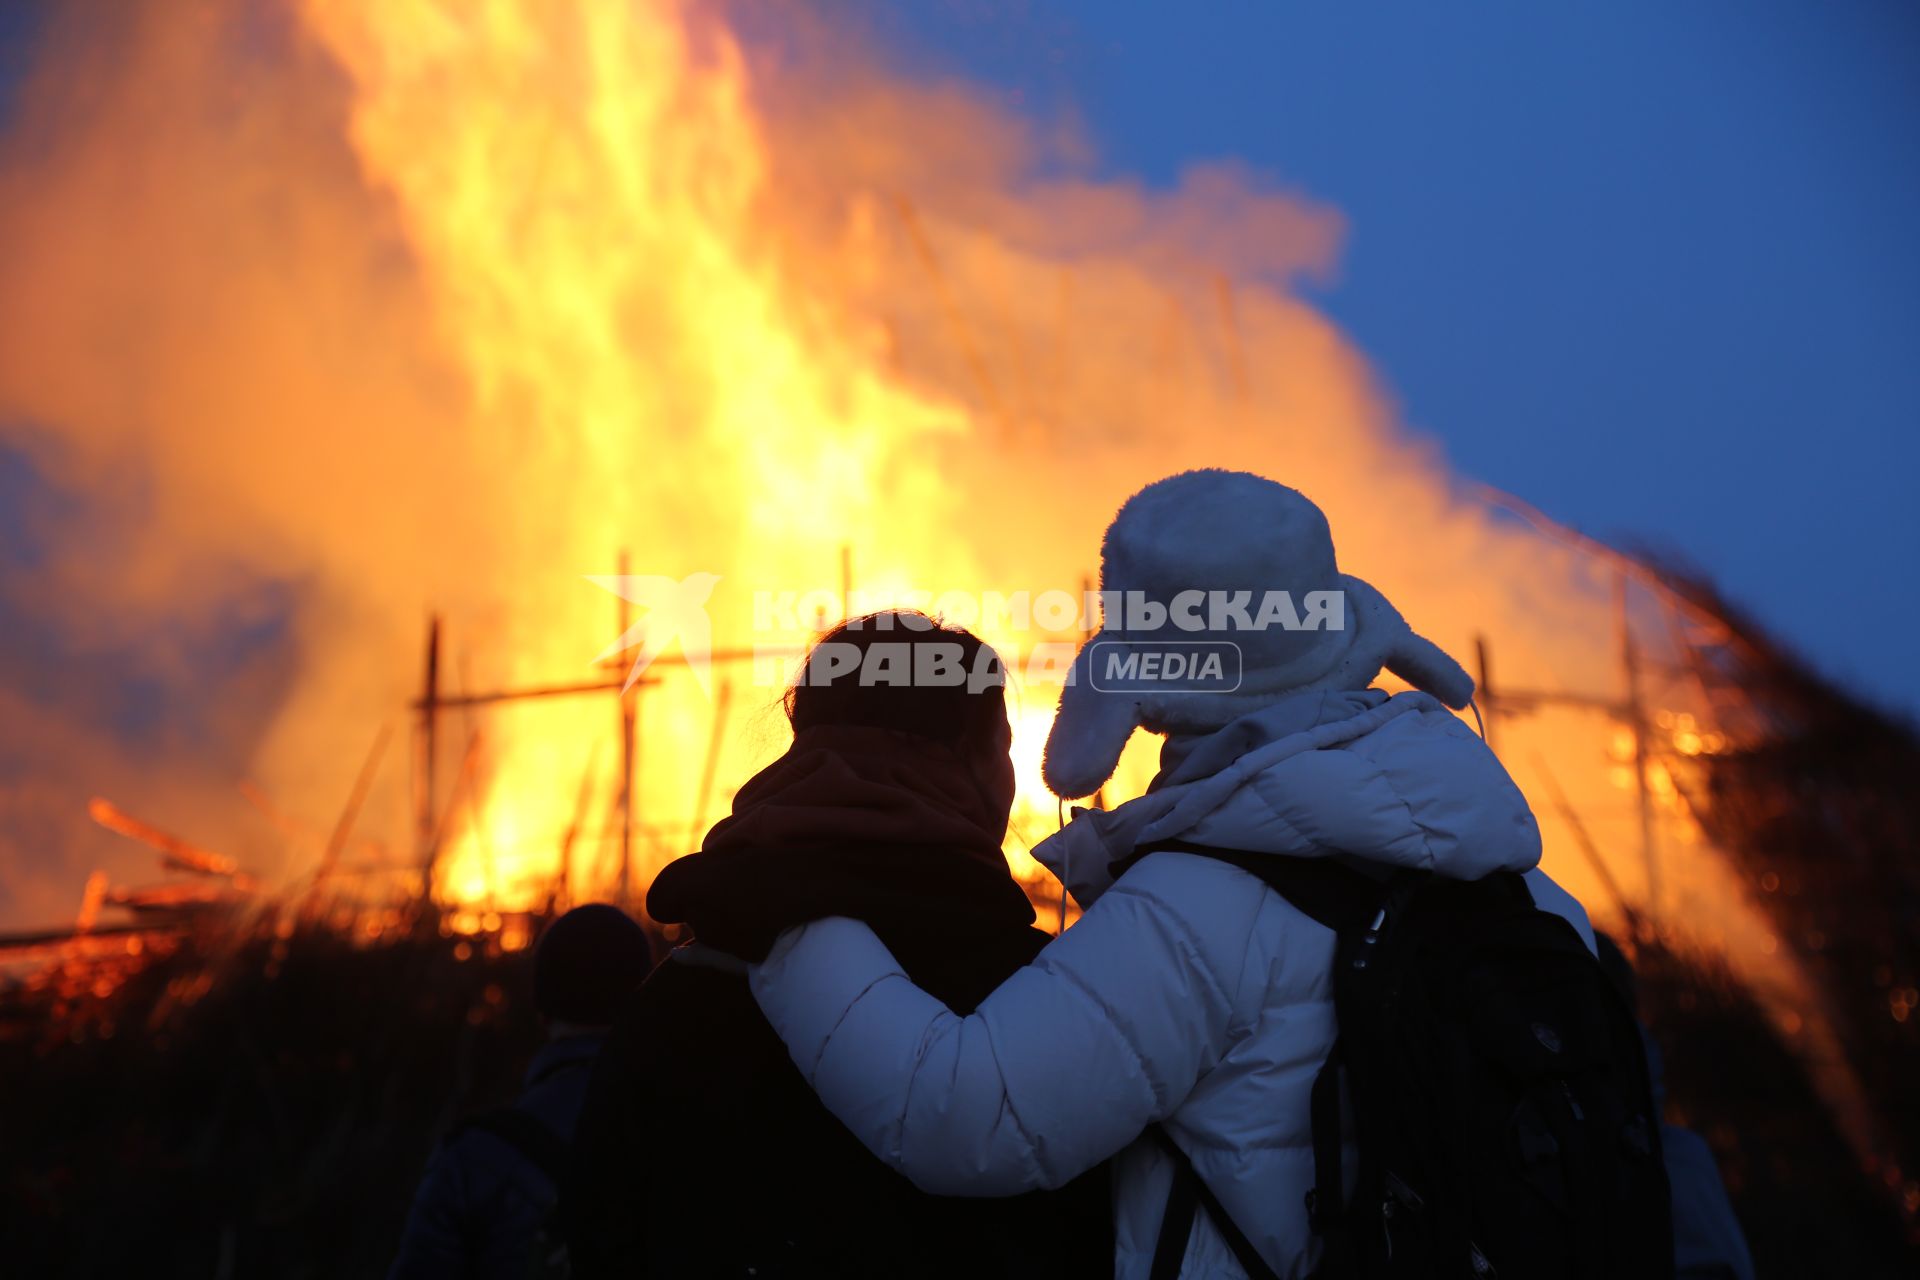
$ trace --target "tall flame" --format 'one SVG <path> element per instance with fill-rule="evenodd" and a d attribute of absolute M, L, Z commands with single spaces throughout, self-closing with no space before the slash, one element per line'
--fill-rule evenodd
<path fill-rule="evenodd" d="M 306 21 L 354 82 L 350 135 L 370 186 L 392 194 L 442 341 L 472 392 L 461 446 L 515 488 L 498 514 L 506 533 L 484 575 L 517 610 L 498 637 L 498 682 L 521 687 L 579 667 L 611 633 L 607 598 L 581 586 L 581 573 L 610 571 L 614 548 L 633 546 L 645 572 L 719 571 L 726 586 L 713 603 L 720 635 L 746 638 L 743 584 L 812 584 L 830 578 L 844 542 L 860 548 L 863 570 L 887 578 L 935 569 L 963 580 L 978 577 L 959 538 L 930 555 L 930 539 L 962 514 L 936 469 L 921 464 L 942 436 L 965 437 L 968 412 L 950 398 L 889 375 L 871 329 L 818 311 L 783 263 L 767 142 L 750 102 L 743 54 L 727 33 L 674 6 L 446 4 L 307 5 Z M 604 706 L 574 704 L 498 744 L 485 816 L 444 860 L 443 893 L 526 904 L 546 876 L 576 791 L 584 744 L 613 724 Z M 699 690 L 676 687 L 649 694 L 643 712 L 647 749 L 641 809 L 657 860 L 698 838 L 684 827 L 707 731 Z M 753 641 L 797 644 L 805 636 L 761 627 Z"/>

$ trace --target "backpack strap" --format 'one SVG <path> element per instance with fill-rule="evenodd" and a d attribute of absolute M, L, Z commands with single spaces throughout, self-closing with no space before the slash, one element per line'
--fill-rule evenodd
<path fill-rule="evenodd" d="M 1177 1280 L 1197 1210 L 1205 1209 L 1250 1280 L 1281 1280 L 1196 1172 L 1189 1158 L 1160 1124 L 1147 1129 L 1174 1163 L 1174 1180 L 1155 1251 L 1149 1280 Z"/>
<path fill-rule="evenodd" d="M 1310 1228 L 1323 1242 L 1323 1257 L 1315 1276 L 1344 1276 L 1352 1273 L 1352 1236 L 1347 1227 L 1342 1161 L 1343 1129 L 1340 1108 L 1342 1065 L 1342 1043 L 1338 1037 L 1314 1080 L 1310 1093 L 1310 1129 L 1316 1185 L 1307 1193 L 1306 1204 Z"/>
<path fill-rule="evenodd" d="M 1116 876 L 1153 852 L 1177 852 L 1206 857 L 1233 865 L 1262 881 L 1308 917 L 1339 934 L 1365 923 L 1368 914 L 1379 906 L 1387 893 L 1387 885 L 1332 858 L 1306 858 L 1236 850 L 1175 839 L 1160 841 L 1111 866 Z"/>
<path fill-rule="evenodd" d="M 1398 886 L 1377 880 L 1332 858 L 1302 858 L 1221 848 L 1179 840 L 1160 841 L 1112 867 L 1115 876 L 1151 852 L 1181 852 L 1227 862 L 1253 875 L 1307 916 L 1336 934 L 1344 945 L 1355 932 L 1377 924 L 1381 908 Z M 1305 1198 L 1310 1224 L 1324 1244 L 1319 1275 L 1342 1275 L 1350 1261 L 1350 1241 L 1343 1222 L 1344 1204 L 1340 1102 L 1341 1046 L 1337 1039 L 1311 1085 L 1310 1104 L 1314 1185 Z M 1157 1124 L 1150 1129 L 1175 1162 L 1175 1177 L 1156 1247 L 1150 1280 L 1173 1280 L 1183 1259 L 1196 1208 L 1205 1208 L 1252 1280 L 1278 1279 L 1197 1174 L 1186 1155 Z"/>
<path fill-rule="evenodd" d="M 1159 1229 L 1148 1280 L 1177 1280 L 1189 1241 L 1198 1204 L 1198 1188 L 1201 1184 L 1197 1174 L 1183 1152 L 1170 1139 L 1162 1127 L 1157 1124 L 1148 1129 L 1173 1160 L 1173 1180 Z"/>
<path fill-rule="evenodd" d="M 556 1187 L 562 1183 L 570 1162 L 568 1146 L 543 1122 L 531 1113 L 516 1107 L 502 1107 L 472 1116 L 460 1125 L 455 1134 L 476 1130 L 487 1133 L 505 1142 L 530 1163 L 540 1170 Z"/>

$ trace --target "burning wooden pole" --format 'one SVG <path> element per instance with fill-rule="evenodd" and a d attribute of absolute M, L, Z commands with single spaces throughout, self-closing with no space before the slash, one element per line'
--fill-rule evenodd
<path fill-rule="evenodd" d="M 219 908 L 233 905 L 240 901 L 239 895 L 231 888 L 199 882 L 178 881 L 138 887 L 118 887 L 107 890 L 102 899 L 103 904 L 132 912 L 174 916 L 210 908 Z"/>
<path fill-rule="evenodd" d="M 1532 763 L 1546 787 L 1556 810 L 1575 838 L 1576 847 L 1580 849 L 1599 881 L 1609 894 L 1626 925 L 1632 941 L 1641 944 L 1652 940 L 1652 933 L 1647 928 L 1643 916 L 1632 907 L 1585 824 L 1568 798 L 1544 757 L 1535 752 Z"/>
<path fill-rule="evenodd" d="M 571 684 L 533 687 L 524 689 L 494 690 L 471 694 L 444 695 L 437 699 L 437 705 L 442 711 L 469 708 L 495 703 L 618 691 L 627 683 L 623 680 L 602 680 Z M 634 682 L 635 687 L 654 683 L 650 679 L 642 678 Z M 415 709 L 423 705 L 417 701 L 409 705 Z"/>
<path fill-rule="evenodd" d="M 84 887 L 82 902 L 75 921 L 74 933 L 83 936 L 93 930 L 108 886 L 107 872 L 97 868 L 90 875 Z"/>
<path fill-rule="evenodd" d="M 463 754 L 460 767 L 448 797 L 444 810 L 438 817 L 429 838 L 423 872 L 427 877 L 421 889 L 423 899 L 430 899 L 432 890 L 431 875 L 440 848 L 451 831 L 455 814 L 466 801 L 479 769 L 483 744 L 483 734 L 476 728 L 469 735 Z"/>
<path fill-rule="evenodd" d="M 134 818 L 103 798 L 95 797 L 89 802 L 89 814 L 101 827 L 146 844 L 161 852 L 163 865 L 168 869 L 233 879 L 239 879 L 238 867 L 233 859 L 204 849 Z"/>
<path fill-rule="evenodd" d="M 1653 800 L 1648 779 L 1649 735 L 1641 693 L 1639 657 L 1631 624 L 1628 595 L 1628 581 L 1624 572 L 1616 570 L 1615 593 L 1621 664 L 1625 694 L 1623 712 L 1631 735 L 1640 838 L 1649 915 L 1657 919 L 1661 913 L 1661 890 L 1653 811 Z"/>
<path fill-rule="evenodd" d="M 324 885 L 332 874 L 347 843 L 390 739 L 392 726 L 386 723 L 379 729 L 373 744 L 356 777 L 342 811 L 323 850 L 311 883 L 299 909 L 299 918 L 310 919 Z"/>
<path fill-rule="evenodd" d="M 1488 748 L 1498 754 L 1495 725 L 1498 708 L 1498 701 L 1493 684 L 1490 655 L 1486 636 L 1482 633 L 1475 636 L 1477 675 L 1477 700 L 1483 714 L 1483 736 Z"/>
<path fill-rule="evenodd" d="M 618 903 L 626 910 L 631 902 L 633 806 L 637 768 L 637 731 L 638 713 L 637 696 L 633 689 L 623 685 L 619 695 L 621 747 L 620 836 L 620 858 L 618 876 Z M 629 603 L 624 593 L 616 593 L 618 634 L 624 638 L 630 626 Z M 623 579 L 629 574 L 629 553 L 623 548 L 618 555 L 618 571 Z"/>
<path fill-rule="evenodd" d="M 155 924 L 143 922 L 100 926 L 84 930 L 69 928 L 0 934 L 0 959 L 13 960 L 82 945 L 111 947 L 117 942 L 123 951 L 128 945 L 153 939 L 178 937 L 183 930 L 179 924 Z"/>
<path fill-rule="evenodd" d="M 422 696 L 414 705 L 419 713 L 417 749 L 416 804 L 416 852 L 422 875 L 422 895 L 430 894 L 435 850 L 436 806 L 435 801 L 438 713 L 440 709 L 439 672 L 441 621 L 437 613 L 429 618 Z"/>

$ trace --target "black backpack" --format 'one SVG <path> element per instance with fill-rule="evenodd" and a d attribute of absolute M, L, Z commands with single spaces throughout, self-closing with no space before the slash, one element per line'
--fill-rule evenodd
<path fill-rule="evenodd" d="M 1338 1037 L 1310 1092 L 1315 1180 L 1306 1208 L 1325 1249 L 1317 1276 L 1337 1280 L 1668 1280 L 1674 1272 L 1670 1198 L 1644 1047 L 1637 1021 L 1570 923 L 1535 906 L 1521 875 L 1502 872 L 1471 883 L 1404 871 L 1380 881 L 1332 859 L 1296 859 L 1164 841 L 1151 849 L 1204 855 L 1240 866 L 1337 934 L 1334 985 Z M 1205 1209 L 1253 1280 L 1275 1276 L 1163 1130 L 1153 1132 L 1175 1160 L 1176 1175 L 1150 1275 L 1176 1277 L 1196 1212 Z M 1351 1197 L 1343 1197 L 1342 1088 L 1354 1117 L 1357 1177 Z"/>
<path fill-rule="evenodd" d="M 563 1189 L 571 1169 L 570 1146 L 536 1116 L 518 1107 L 507 1106 L 481 1112 L 464 1121 L 452 1135 L 474 1130 L 485 1132 L 505 1142 L 544 1175 L 558 1189 Z M 563 1214 L 563 1203 L 557 1203 L 528 1243 L 525 1275 L 536 1280 L 565 1280 L 572 1272 Z"/>

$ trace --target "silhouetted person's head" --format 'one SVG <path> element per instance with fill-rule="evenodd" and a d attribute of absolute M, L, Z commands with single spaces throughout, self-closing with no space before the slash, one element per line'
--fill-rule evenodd
<path fill-rule="evenodd" d="M 574 908 L 549 925 L 537 942 L 534 957 L 534 997 L 537 1010 L 555 1030 L 589 1030 L 610 1027 L 627 995 L 648 975 L 654 960 L 651 942 L 644 929 L 625 912 L 609 904 L 595 903 Z"/>
<path fill-rule="evenodd" d="M 943 625 L 921 612 L 885 611 L 847 620 L 819 638 L 784 701 L 795 735 L 819 725 L 865 726 L 913 734 L 953 748 L 1004 822 L 1014 795 L 1014 774 L 1009 752 L 1012 740 L 1005 699 L 1006 672 L 999 655 L 970 631 Z"/>

